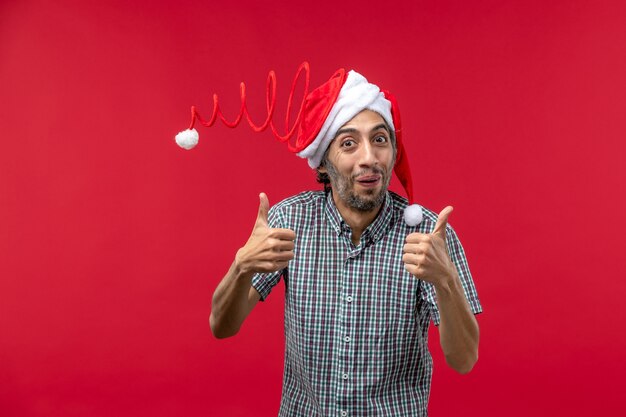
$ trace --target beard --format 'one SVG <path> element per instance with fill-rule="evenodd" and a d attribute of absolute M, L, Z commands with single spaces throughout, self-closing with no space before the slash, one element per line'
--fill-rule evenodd
<path fill-rule="evenodd" d="M 369 212 L 379 208 L 385 200 L 387 191 L 391 177 L 390 172 L 375 166 L 370 169 L 363 170 L 351 176 L 346 176 L 339 173 L 334 165 L 327 160 L 325 165 L 334 191 L 336 191 L 340 199 L 349 207 L 361 212 Z M 363 175 L 370 175 L 375 174 L 381 175 L 381 187 L 378 189 L 365 189 L 362 195 L 357 194 L 354 187 L 356 178 Z"/>

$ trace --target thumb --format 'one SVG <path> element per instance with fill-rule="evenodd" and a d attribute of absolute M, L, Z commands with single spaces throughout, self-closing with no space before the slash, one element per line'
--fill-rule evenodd
<path fill-rule="evenodd" d="M 257 224 L 261 224 L 266 226 L 268 225 L 268 221 L 269 201 L 267 195 L 264 193 L 259 193 L 259 207 L 256 222 Z"/>
<path fill-rule="evenodd" d="M 436 225 L 432 233 L 434 235 L 440 235 L 445 241 L 446 235 L 446 229 L 448 221 L 448 217 L 453 210 L 453 206 L 447 206 L 439 213 Z"/>

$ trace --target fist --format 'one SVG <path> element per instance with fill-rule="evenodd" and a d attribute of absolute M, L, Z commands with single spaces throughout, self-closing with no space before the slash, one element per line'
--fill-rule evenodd
<path fill-rule="evenodd" d="M 260 202 L 257 217 L 251 235 L 246 243 L 237 253 L 235 259 L 236 264 L 243 273 L 265 273 L 277 271 L 286 267 L 288 263 L 294 256 L 294 248 L 295 232 L 289 229 L 269 228 L 268 221 L 269 202 L 266 194 L 262 193 L 259 196 Z"/>
<path fill-rule="evenodd" d="M 448 255 L 446 243 L 446 229 L 449 216 L 453 209 L 450 205 L 442 210 L 438 217 L 436 225 L 432 233 L 428 234 L 418 233 L 413 233 L 407 236 L 403 251 L 402 259 L 406 270 L 417 278 L 431 283 L 437 285 L 447 281 L 452 277 L 456 271 L 455 267 Z"/>

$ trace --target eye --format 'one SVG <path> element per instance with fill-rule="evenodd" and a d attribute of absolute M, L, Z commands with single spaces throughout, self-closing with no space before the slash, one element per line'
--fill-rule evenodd
<path fill-rule="evenodd" d="M 346 139 L 342 141 L 341 146 L 341 147 L 346 148 L 348 148 L 352 147 L 356 144 L 354 140 L 350 139 Z"/>
<path fill-rule="evenodd" d="M 374 142 L 380 144 L 388 142 L 389 139 L 384 135 L 379 135 L 374 138 Z"/>

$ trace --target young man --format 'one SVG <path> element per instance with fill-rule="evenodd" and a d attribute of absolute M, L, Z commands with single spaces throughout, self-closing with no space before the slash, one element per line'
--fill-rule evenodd
<path fill-rule="evenodd" d="M 384 94 L 357 73 L 351 72 L 340 83 L 340 92 L 314 139 L 300 152 L 328 183 L 327 191 L 305 192 L 285 200 L 270 209 L 267 196 L 262 193 L 256 221 L 249 239 L 237 253 L 229 270 L 214 293 L 210 322 L 214 335 L 219 338 L 234 336 L 258 301 L 265 299 L 282 276 L 286 287 L 285 314 L 285 366 L 280 416 L 426 416 L 433 362 L 426 346 L 430 319 L 439 327 L 440 341 L 447 363 L 460 373 L 470 372 L 478 357 L 478 326 L 474 316 L 481 308 L 462 247 L 455 233 L 447 224 L 452 207 L 447 207 L 438 215 L 424 208 L 421 224 L 411 226 L 402 219 L 408 201 L 387 190 L 394 164 L 405 164 L 397 135 L 399 121 Z"/>

